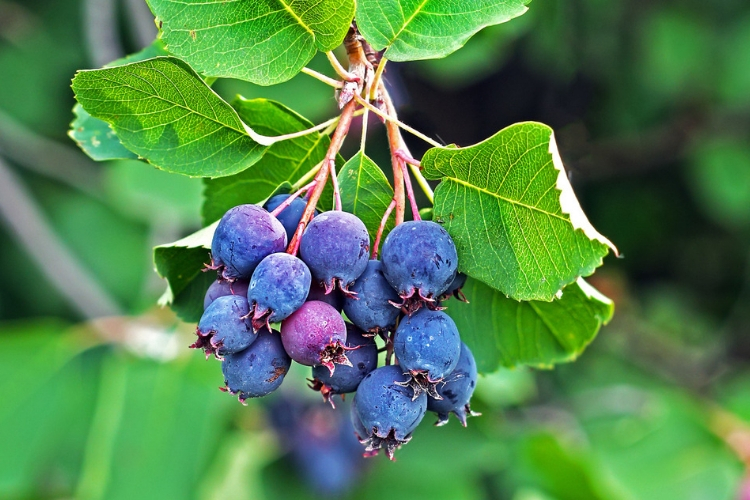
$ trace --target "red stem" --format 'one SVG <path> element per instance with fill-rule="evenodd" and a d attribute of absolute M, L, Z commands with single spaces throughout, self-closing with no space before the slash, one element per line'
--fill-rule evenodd
<path fill-rule="evenodd" d="M 289 197 L 271 212 L 274 217 L 278 216 L 281 212 L 291 204 L 295 199 L 308 191 L 316 185 L 316 181 L 314 180 L 308 184 L 289 196 Z"/>
<path fill-rule="evenodd" d="M 385 124 L 391 153 L 391 159 L 393 168 L 394 180 L 394 199 L 396 204 L 395 211 L 395 224 L 398 225 L 404 221 L 405 205 L 404 183 L 403 170 L 400 165 L 400 158 L 397 153 L 402 147 L 403 141 L 397 123 L 391 120 L 387 120 Z M 383 99 L 387 114 L 396 119 L 396 111 L 391 99 L 385 88 L 383 86 Z"/>
<path fill-rule="evenodd" d="M 401 165 L 405 182 L 407 195 L 411 205 L 413 220 L 417 221 L 421 220 L 417 203 L 414 195 L 412 183 L 409 174 L 407 164 L 401 159 L 398 161 Z"/>
<path fill-rule="evenodd" d="M 335 164 L 330 170 L 330 175 L 333 188 L 334 204 L 335 210 L 342 211 L 342 204 L 339 186 L 337 178 L 337 174 L 335 170 Z"/>
<path fill-rule="evenodd" d="M 375 241 L 372 248 L 372 260 L 377 260 L 379 244 L 385 227 L 388 219 L 391 213 L 396 205 L 396 201 L 394 197 L 391 201 L 384 214 L 377 232 L 376 235 Z"/>

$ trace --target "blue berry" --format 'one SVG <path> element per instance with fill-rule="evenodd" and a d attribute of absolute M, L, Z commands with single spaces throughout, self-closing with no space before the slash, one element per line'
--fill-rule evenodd
<path fill-rule="evenodd" d="M 250 281 L 247 296 L 252 312 L 252 324 L 255 331 L 265 325 L 270 328 L 270 323 L 284 320 L 304 303 L 307 297 L 311 282 L 311 275 L 309 269 L 299 258 L 286 253 L 274 253 L 264 258 L 254 271 Z"/>
<path fill-rule="evenodd" d="M 291 241 L 294 234 L 300 221 L 307 203 L 306 199 L 297 197 L 290 204 L 279 213 L 276 217 L 282 224 L 287 234 L 288 241 Z M 287 194 L 277 194 L 272 197 L 264 204 L 264 208 L 270 212 L 274 210 L 286 200 L 290 196 Z M 315 216 L 319 212 L 315 210 Z"/>
<path fill-rule="evenodd" d="M 326 367 L 319 365 L 312 368 L 313 379 L 310 387 L 314 390 L 320 391 L 325 401 L 330 402 L 334 406 L 331 396 L 354 392 L 367 374 L 376 368 L 378 359 L 377 346 L 372 336 L 364 336 L 362 331 L 354 325 L 347 324 L 347 337 L 346 346 L 354 349 L 347 352 L 347 357 L 353 366 L 339 366 L 332 375 Z"/>
<path fill-rule="evenodd" d="M 409 381 L 409 376 L 404 374 L 399 366 L 389 365 L 378 368 L 367 375 L 360 384 L 355 399 L 355 404 L 362 427 L 367 434 L 365 439 L 366 453 L 372 453 L 384 447 L 387 456 L 393 461 L 394 450 L 411 439 L 411 434 L 421 421 L 426 412 L 427 400 L 426 394 L 422 393 L 415 397 L 413 389 L 402 385 Z"/>
<path fill-rule="evenodd" d="M 240 351 L 248 347 L 256 340 L 256 336 L 253 332 L 250 320 L 246 318 L 249 312 L 249 307 L 246 297 L 237 295 L 229 295 L 216 298 L 203 313 L 196 330 L 198 338 L 189 348 L 203 348 L 207 358 L 212 354 L 217 358 L 232 353 Z"/>
<path fill-rule="evenodd" d="M 453 281 L 446 291 L 441 294 L 438 300 L 443 301 L 449 299 L 451 296 L 456 298 L 457 300 L 468 303 L 468 301 L 462 290 L 463 286 L 464 286 L 467 279 L 467 275 L 458 271 Z"/>
<path fill-rule="evenodd" d="M 217 297 L 232 295 L 243 296 L 247 297 L 247 291 L 249 283 L 247 280 L 237 280 L 233 282 L 217 279 L 208 288 L 204 297 L 204 311 Z"/>
<path fill-rule="evenodd" d="M 449 413 L 454 413 L 465 428 L 467 416 L 476 416 L 480 414 L 471 411 L 469 404 L 475 388 L 478 376 L 476 364 L 472 353 L 466 345 L 462 342 L 460 356 L 457 364 L 453 371 L 444 378 L 443 382 L 437 385 L 437 393 L 443 398 L 439 400 L 429 397 L 427 404 L 428 411 L 432 411 L 438 414 L 437 426 L 442 426 L 448 422 Z"/>
<path fill-rule="evenodd" d="M 316 301 L 308 301 L 281 323 L 281 338 L 285 349 L 291 358 L 301 364 L 309 366 L 322 365 L 329 369 L 330 373 L 334 373 L 335 364 L 352 365 L 345 353 L 349 349 L 345 347 L 347 336 L 347 331 L 345 323 L 338 311 L 327 303 Z"/>
<path fill-rule="evenodd" d="M 329 211 L 321 214 L 310 221 L 300 241 L 300 257 L 309 267 L 314 279 L 325 286 L 327 294 L 337 286 L 347 295 L 349 285 L 357 279 L 365 270 L 369 257 L 370 243 L 368 231 L 361 220 L 352 214 L 340 211 Z"/>
<path fill-rule="evenodd" d="M 226 386 L 222 390 L 233 394 L 238 394 L 239 401 L 244 404 L 246 399 L 251 398 L 265 396 L 279 387 L 288 371 L 291 364 L 291 360 L 283 348 L 278 332 L 262 329 L 257 334 L 257 339 L 247 348 L 239 352 L 227 355 L 222 362 L 222 370 Z"/>
<path fill-rule="evenodd" d="M 273 253 L 285 251 L 287 241 L 286 233 L 281 223 L 266 210 L 255 205 L 246 204 L 233 207 L 224 214 L 217 227 L 213 236 L 211 252 L 212 256 L 212 269 L 217 269 L 223 278 L 232 281 L 239 279 L 249 279 L 253 271 L 263 258 Z"/>
<path fill-rule="evenodd" d="M 394 337 L 394 353 L 404 371 L 408 371 L 413 377 L 412 384 L 416 395 L 426 390 L 432 397 L 441 398 L 436 392 L 435 385 L 456 368 L 461 350 L 461 341 L 455 322 L 444 312 L 422 308 L 410 316 L 404 317 L 396 330 Z"/>
<path fill-rule="evenodd" d="M 455 244 L 445 229 L 437 223 L 429 221 L 408 221 L 399 225 L 390 232 L 383 243 L 382 252 L 383 272 L 385 277 L 406 303 L 411 300 L 415 311 L 423 302 L 434 303 L 437 298 L 448 289 L 455 277 L 458 261 Z"/>
<path fill-rule="evenodd" d="M 344 303 L 344 311 L 351 322 L 365 331 L 376 333 L 393 330 L 401 309 L 393 305 L 400 299 L 383 275 L 381 262 L 377 260 L 370 260 L 363 274 L 355 282 L 349 290 L 357 294 L 356 297 L 346 297 Z"/>

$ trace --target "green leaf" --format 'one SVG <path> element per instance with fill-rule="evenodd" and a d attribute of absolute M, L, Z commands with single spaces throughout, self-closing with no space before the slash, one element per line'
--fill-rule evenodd
<path fill-rule="evenodd" d="M 161 29 L 161 36 L 170 52 L 184 59 L 200 72 L 208 76 L 237 78 L 263 85 L 270 85 L 288 80 L 294 76 L 310 61 L 317 51 L 329 51 L 341 44 L 350 26 L 354 12 L 354 0 L 259 0 L 247 2 L 216 0 L 181 2 L 173 0 L 147 0 Z"/>
<path fill-rule="evenodd" d="M 204 222 L 208 224 L 217 220 L 231 207 L 247 203 L 259 203 L 271 195 L 279 185 L 285 182 L 293 183 L 314 167 L 323 158 L 330 143 L 329 137 L 316 132 L 304 136 L 275 143 L 269 147 L 262 159 L 251 168 L 233 176 L 205 181 L 204 202 L 202 213 Z M 280 103 L 266 99 L 256 99 L 248 100 L 238 96 L 233 105 L 244 122 L 259 134 L 275 136 L 291 133 L 310 128 L 313 124 Z"/>
<path fill-rule="evenodd" d="M 244 125 L 235 111 L 206 85 L 204 81 L 185 63 L 173 57 L 159 57 L 114 68 L 79 71 L 73 80 L 73 88 L 80 105 L 93 116 L 108 122 L 125 146 L 157 167 L 170 172 L 199 177 L 217 177 L 234 174 L 247 168 L 259 160 L 266 149 L 248 136 Z"/>
<path fill-rule="evenodd" d="M 396 61 L 404 61 L 444 57 L 462 47 L 469 38 L 484 27 L 502 23 L 526 13 L 528 0 L 358 0 L 357 5 L 356 17 L 358 27 L 361 33 L 376 50 L 386 49 L 384 57 Z"/>
<path fill-rule="evenodd" d="M 528 122 L 507 127 L 483 142 L 466 148 L 434 148 L 427 151 L 422 160 L 425 175 L 432 179 L 443 178 L 435 191 L 434 220 L 444 225 L 456 243 L 460 270 L 517 300 L 551 300 L 559 290 L 579 277 L 591 274 L 600 264 L 610 248 L 617 252 L 611 242 L 598 233 L 588 221 L 575 196 L 562 164 L 551 129 L 543 124 Z"/>
<path fill-rule="evenodd" d="M 601 326 L 610 320 L 614 312 L 614 303 L 581 279 L 565 288 L 561 297 L 550 302 L 540 301 L 517 301 L 506 297 L 501 293 L 476 280 L 468 279 L 463 291 L 470 302 L 449 301 L 446 312 L 455 320 L 464 342 L 472 349 L 480 371 L 486 373 L 494 371 L 500 366 L 512 368 L 523 364 L 541 368 L 548 368 L 557 363 L 574 361 L 595 337 Z"/>
<path fill-rule="evenodd" d="M 183 320 L 189 322 L 198 322 L 203 310 L 203 298 L 208 287 L 216 278 L 215 273 L 203 272 L 204 264 L 210 261 L 210 252 L 213 235 L 217 222 L 173 243 L 158 246 L 154 248 L 154 261 L 157 273 L 167 280 L 167 290 L 159 300 L 159 304 L 163 306 L 170 305 Z"/>
<path fill-rule="evenodd" d="M 352 213 L 361 219 L 367 228 L 373 243 L 384 214 L 393 197 L 393 189 L 381 169 L 368 157 L 363 152 L 358 152 L 343 166 L 338 175 L 343 210 Z M 384 239 L 395 224 L 390 216 L 381 237 Z"/>

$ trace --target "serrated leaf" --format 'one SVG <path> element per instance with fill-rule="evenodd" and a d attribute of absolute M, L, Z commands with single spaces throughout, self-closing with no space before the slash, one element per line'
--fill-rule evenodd
<path fill-rule="evenodd" d="M 359 152 L 349 159 L 339 172 L 338 176 L 343 210 L 352 213 L 361 219 L 367 228 L 372 242 L 374 241 L 383 216 L 394 195 L 393 190 L 382 170 L 368 157 L 363 152 Z M 390 216 L 383 231 L 383 240 L 394 226 L 394 219 Z"/>
<path fill-rule="evenodd" d="M 170 305 L 184 321 L 195 322 L 199 320 L 203 310 L 203 298 L 208 287 L 216 278 L 216 274 L 211 272 L 203 272 L 204 264 L 210 261 L 211 243 L 218 221 L 176 242 L 158 246 L 154 248 L 154 263 L 158 274 L 167 280 L 167 290 L 159 300 L 159 304 L 163 306 Z"/>
<path fill-rule="evenodd" d="M 258 161 L 266 149 L 251 139 L 236 112 L 205 84 L 203 80 L 185 63 L 174 57 L 158 57 L 117 67 L 78 72 L 73 80 L 73 89 L 80 104 L 93 116 L 108 122 L 126 147 L 159 168 L 170 172 L 199 177 L 219 177 L 240 172 Z"/>
<path fill-rule="evenodd" d="M 123 146 L 116 134 L 105 121 L 92 117 L 79 103 L 72 108 L 76 117 L 71 124 L 69 135 L 88 156 L 97 161 L 102 161 L 116 159 L 136 159 L 137 155 Z M 110 63 L 105 67 L 114 67 L 155 57 L 167 55 L 162 42 L 157 39 L 152 44 L 140 51 Z"/>
<path fill-rule="evenodd" d="M 592 274 L 610 248 L 616 252 L 616 248 L 589 223 L 576 198 L 562 164 L 551 129 L 544 124 L 529 122 L 507 127 L 483 142 L 466 148 L 434 148 L 427 151 L 422 160 L 425 175 L 432 179 L 442 179 L 435 192 L 434 220 L 444 225 L 456 243 L 459 259 L 459 270 L 518 300 L 552 300 L 557 292 L 580 276 Z"/>
<path fill-rule="evenodd" d="M 470 302 L 467 304 L 452 300 L 448 301 L 446 312 L 455 320 L 463 341 L 472 349 L 480 371 L 486 373 L 494 371 L 500 366 L 512 368 L 521 365 L 527 365 L 539 368 L 548 368 L 557 363 L 574 361 L 595 337 L 601 326 L 610 320 L 614 312 L 614 303 L 581 278 L 563 290 L 561 297 L 550 302 L 540 301 L 517 301 L 509 298 L 479 281 L 469 278 L 462 290 Z"/>
<path fill-rule="evenodd" d="M 384 56 L 390 60 L 403 61 L 439 58 L 444 57 L 462 47 L 469 38 L 484 27 L 505 22 L 526 12 L 528 0 L 358 0 L 357 5 L 356 17 L 358 29 L 369 43 L 377 50 L 387 49 Z"/>
<path fill-rule="evenodd" d="M 204 223 L 211 223 L 217 220 L 231 207 L 247 203 L 259 203 L 271 195 L 284 182 L 294 182 L 315 166 L 323 158 L 330 143 L 328 136 L 316 132 L 304 136 L 275 143 L 269 147 L 262 159 L 251 168 L 233 176 L 205 181 L 204 200 L 202 212 Z M 291 133 L 310 128 L 314 124 L 278 102 L 266 99 L 254 99 L 250 100 L 239 97 L 232 103 L 243 121 L 257 132 L 264 135 L 275 136 Z"/>
<path fill-rule="evenodd" d="M 208 76 L 236 78 L 263 85 L 270 85 L 288 80 L 298 73 L 312 58 L 317 50 L 328 51 L 340 45 L 350 26 L 354 13 L 354 0 L 266 0 L 244 1 L 208 0 L 198 1 L 147 0 L 161 29 L 161 36 L 170 52 L 184 59 L 200 72 Z"/>

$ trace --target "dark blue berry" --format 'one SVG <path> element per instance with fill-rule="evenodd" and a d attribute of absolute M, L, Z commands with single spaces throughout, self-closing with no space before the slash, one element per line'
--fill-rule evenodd
<path fill-rule="evenodd" d="M 348 293 L 348 287 L 365 271 L 369 257 L 370 243 L 368 231 L 361 220 L 352 214 L 340 211 L 329 211 L 321 214 L 310 221 L 300 241 L 300 257 L 309 267 L 314 279 L 325 286 L 327 294 L 338 286 L 343 292 Z"/>
<path fill-rule="evenodd" d="M 225 280 L 216 280 L 208 288 L 204 297 L 204 310 L 217 298 L 222 296 L 235 295 L 246 297 L 249 283 L 247 280 L 237 280 L 233 282 Z"/>
<path fill-rule="evenodd" d="M 266 210 L 255 205 L 246 204 L 233 207 L 225 213 L 217 226 L 213 237 L 211 250 L 212 258 L 212 269 L 218 269 L 223 278 L 231 281 L 242 278 L 249 279 L 253 271 L 263 258 L 273 253 L 284 251 L 287 243 L 286 233 L 281 223 Z"/>
<path fill-rule="evenodd" d="M 411 434 L 425 415 L 427 403 L 427 395 L 422 393 L 415 397 L 413 389 L 402 385 L 409 382 L 409 376 L 404 374 L 399 366 L 387 365 L 376 369 L 365 377 L 358 388 L 355 401 L 358 416 L 367 435 L 365 441 L 367 454 L 383 448 L 390 459 L 397 448 L 411 439 Z"/>
<path fill-rule="evenodd" d="M 471 411 L 469 404 L 475 388 L 478 376 L 476 364 L 472 353 L 466 345 L 462 342 L 460 356 L 457 364 L 453 371 L 445 377 L 443 381 L 437 385 L 437 393 L 443 398 L 439 400 L 428 397 L 427 409 L 438 414 L 438 421 L 435 425 L 442 426 L 448 422 L 449 413 L 454 413 L 465 428 L 467 416 L 480 415 Z"/>
<path fill-rule="evenodd" d="M 247 296 L 252 312 L 252 327 L 257 330 L 265 325 L 270 328 L 270 322 L 279 322 L 285 319 L 302 305 L 307 297 L 311 282 L 311 275 L 307 266 L 298 258 L 286 253 L 275 253 L 264 258 L 254 271 L 250 281 Z"/>
<path fill-rule="evenodd" d="M 455 244 L 445 229 L 437 223 L 429 221 L 408 221 L 399 225 L 390 232 L 383 243 L 382 251 L 383 273 L 388 281 L 405 301 L 409 299 L 420 301 L 434 302 L 441 294 L 445 292 L 454 280 L 457 269 L 458 261 Z"/>
<path fill-rule="evenodd" d="M 250 320 L 246 318 L 249 312 L 249 307 L 246 297 L 237 295 L 228 295 L 216 298 L 203 313 L 196 330 L 199 339 L 189 347 L 205 349 L 206 357 L 212 354 L 218 358 L 227 354 L 240 351 L 248 347 L 256 340 L 256 336 L 253 332 Z"/>
<path fill-rule="evenodd" d="M 222 390 L 238 395 L 239 401 L 243 403 L 249 398 L 265 396 L 279 387 L 290 367 L 291 360 L 283 348 L 278 332 L 262 329 L 257 332 L 257 340 L 249 347 L 239 352 L 227 355 L 222 362 L 222 370 L 225 382 L 225 386 Z"/>
<path fill-rule="evenodd" d="M 422 308 L 410 316 L 405 316 L 400 323 L 394 335 L 394 353 L 404 371 L 408 371 L 413 377 L 413 386 L 417 395 L 424 389 L 433 397 L 440 398 L 435 391 L 435 385 L 453 370 L 457 365 L 461 349 L 461 341 L 455 322 L 444 312 Z"/>
<path fill-rule="evenodd" d="M 335 364 L 351 365 L 346 355 L 347 330 L 344 320 L 336 309 L 326 303 L 318 301 L 308 301 L 281 323 L 281 336 L 285 350 L 291 358 L 301 364 L 309 366 L 322 365 L 328 368 L 333 375 Z"/>
<path fill-rule="evenodd" d="M 283 225 L 287 234 L 288 241 L 291 241 L 294 234 L 300 221 L 307 203 L 306 199 L 297 197 L 290 204 L 279 213 L 276 217 Z M 279 194 L 273 196 L 264 204 L 264 208 L 270 212 L 272 212 L 288 198 L 289 194 Z M 315 210 L 315 216 L 319 212 Z"/>
<path fill-rule="evenodd" d="M 351 322 L 365 331 L 376 333 L 392 330 L 400 313 L 400 309 L 392 304 L 399 302 L 398 296 L 383 275 L 381 262 L 377 260 L 370 260 L 365 271 L 349 289 L 356 294 L 356 297 L 346 297 L 344 303 L 344 311 Z"/>
<path fill-rule="evenodd" d="M 311 301 L 315 300 L 325 302 L 332 306 L 340 312 L 343 310 L 344 302 L 344 294 L 338 289 L 331 290 L 330 293 L 326 293 L 325 286 L 313 280 L 309 291 L 307 300 Z"/>
<path fill-rule="evenodd" d="M 372 336 L 364 336 L 362 331 L 354 325 L 347 324 L 347 337 L 346 346 L 355 349 L 347 351 L 347 357 L 353 366 L 339 366 L 332 375 L 326 367 L 321 365 L 312 367 L 312 374 L 313 378 L 311 388 L 320 391 L 325 401 L 329 401 L 333 407 L 332 395 L 350 393 L 355 391 L 364 377 L 370 372 L 376 368 L 378 359 L 377 346 Z"/>
<path fill-rule="evenodd" d="M 454 297 L 458 300 L 464 302 L 468 302 L 467 298 L 463 293 L 462 289 L 467 279 L 467 275 L 458 271 L 453 281 L 446 291 L 441 294 L 438 300 L 443 301 L 449 299 L 450 297 Z"/>

